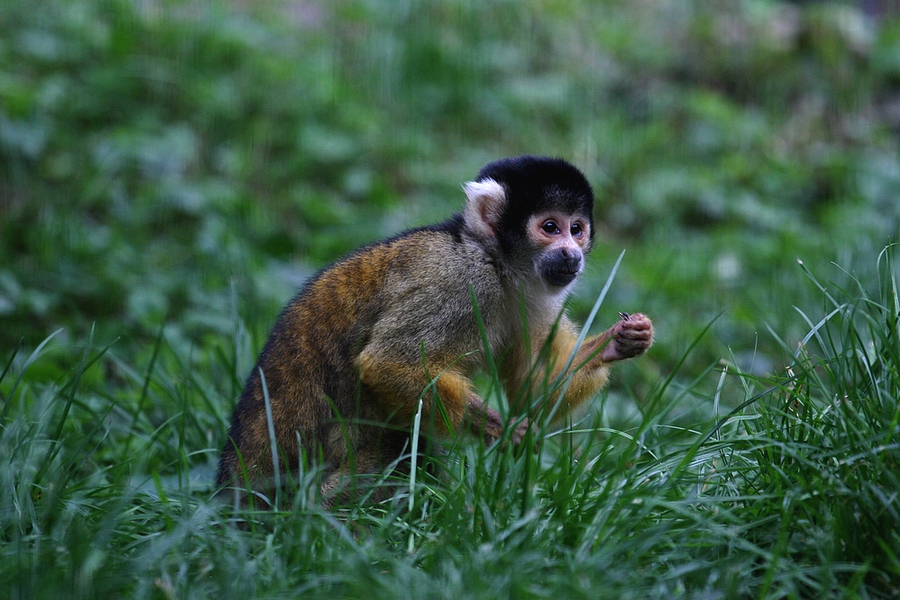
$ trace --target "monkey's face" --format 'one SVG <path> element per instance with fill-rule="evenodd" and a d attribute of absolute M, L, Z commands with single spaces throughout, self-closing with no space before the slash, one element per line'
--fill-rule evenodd
<path fill-rule="evenodd" d="M 573 166 L 560 159 L 529 156 L 494 161 L 483 168 L 475 181 L 464 185 L 468 201 L 464 217 L 467 228 L 488 248 L 497 252 L 504 269 L 518 277 L 543 284 L 555 292 L 562 290 L 574 281 L 583 268 L 584 258 L 591 246 L 593 233 L 592 228 L 593 193 L 584 175 Z"/>
<path fill-rule="evenodd" d="M 572 283 L 583 269 L 585 254 L 591 249 L 590 219 L 583 216 L 552 211 L 531 216 L 526 223 L 526 237 L 533 250 L 533 265 L 535 275 L 551 288 L 562 288 Z"/>

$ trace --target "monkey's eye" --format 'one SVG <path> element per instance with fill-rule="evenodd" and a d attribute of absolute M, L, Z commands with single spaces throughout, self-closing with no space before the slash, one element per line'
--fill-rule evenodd
<path fill-rule="evenodd" d="M 554 235 L 561 233 L 559 227 L 555 221 L 551 220 L 546 220 L 541 226 L 542 231 L 550 235 Z"/>
<path fill-rule="evenodd" d="M 584 228 L 580 222 L 575 222 L 571 225 L 570 232 L 573 237 L 579 238 L 583 236 L 584 232 Z"/>

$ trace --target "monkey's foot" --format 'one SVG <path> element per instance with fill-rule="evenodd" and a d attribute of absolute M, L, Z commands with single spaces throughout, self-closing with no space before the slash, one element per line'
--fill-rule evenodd
<path fill-rule="evenodd" d="M 651 320 L 645 315 L 640 313 L 632 314 L 623 313 L 623 320 L 618 322 L 610 328 L 609 332 L 611 339 L 602 351 L 602 361 L 611 362 L 631 358 L 643 353 L 651 346 L 653 337 L 653 328 Z"/>

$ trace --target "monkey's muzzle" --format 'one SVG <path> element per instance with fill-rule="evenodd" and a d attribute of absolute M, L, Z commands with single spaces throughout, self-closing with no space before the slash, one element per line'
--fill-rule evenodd
<path fill-rule="evenodd" d="M 547 262 L 542 270 L 542 276 L 545 282 L 551 286 L 562 287 L 566 286 L 573 282 L 580 272 L 582 264 L 582 260 L 580 256 L 569 256 L 567 257 L 558 257 L 551 261 Z"/>

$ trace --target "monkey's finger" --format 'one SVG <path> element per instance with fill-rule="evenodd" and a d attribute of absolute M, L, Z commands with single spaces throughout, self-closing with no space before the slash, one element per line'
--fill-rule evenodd
<path fill-rule="evenodd" d="M 654 331 L 650 326 L 645 328 L 632 328 L 620 330 L 615 336 L 616 340 L 629 341 L 639 341 L 652 339 Z"/>
<path fill-rule="evenodd" d="M 624 320 L 619 322 L 619 326 L 624 330 L 628 329 L 632 330 L 647 329 L 652 328 L 652 321 L 644 315 L 638 313 L 638 314 L 629 315 L 629 320 Z"/>

